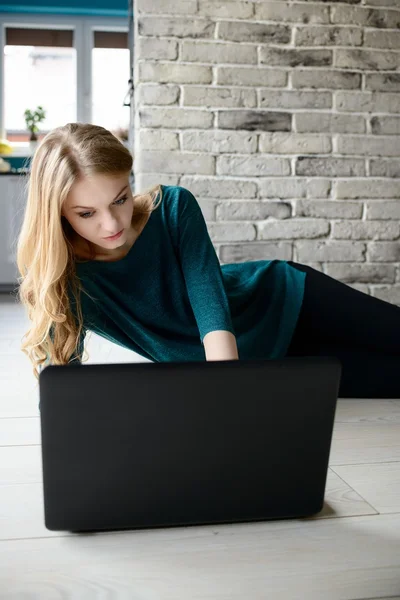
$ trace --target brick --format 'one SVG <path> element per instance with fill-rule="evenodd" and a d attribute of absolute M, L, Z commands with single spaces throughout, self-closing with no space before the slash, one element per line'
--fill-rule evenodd
<path fill-rule="evenodd" d="M 178 43 L 173 40 L 168 40 L 152 38 L 140 38 L 137 40 L 136 53 L 137 59 L 156 60 L 176 60 L 178 57 Z"/>
<path fill-rule="evenodd" d="M 208 231 L 213 242 L 238 241 L 252 241 L 256 239 L 256 229 L 254 225 L 249 223 L 231 223 L 226 222 L 222 223 L 210 223 L 208 226 Z"/>
<path fill-rule="evenodd" d="M 198 14 L 199 16 L 224 18 L 235 19 L 250 19 L 253 15 L 253 4 L 248 2 L 234 1 L 227 2 L 211 0 L 199 0 Z"/>
<path fill-rule="evenodd" d="M 384 5 L 388 7 L 395 7 L 399 8 L 400 6 L 400 0 L 384 0 Z M 381 1 L 383 0 L 366 0 L 366 4 L 367 4 L 371 6 L 376 6 L 381 7 L 383 2 Z"/>
<path fill-rule="evenodd" d="M 331 157 L 309 157 L 301 156 L 296 159 L 296 175 L 307 175 L 340 177 L 347 176 L 361 176 L 365 174 L 365 165 L 363 159 L 351 159 Z"/>
<path fill-rule="evenodd" d="M 376 50 L 358 49 L 342 49 L 338 48 L 336 51 L 334 66 L 341 68 L 375 70 L 394 70 L 398 68 L 399 64 L 399 54 L 396 52 Z"/>
<path fill-rule="evenodd" d="M 400 246 L 398 242 L 370 242 L 368 245 L 367 260 L 370 262 L 396 262 L 400 261 Z"/>
<path fill-rule="evenodd" d="M 288 74 L 286 72 L 279 70 L 274 70 L 260 67 L 256 68 L 246 67 L 216 67 L 216 85 L 223 85 L 248 86 L 254 86 L 258 87 L 262 86 L 271 87 L 283 87 L 287 85 Z M 206 83 L 211 83 L 211 79 L 210 81 Z"/>
<path fill-rule="evenodd" d="M 363 262 L 366 250 L 366 244 L 362 242 L 352 241 L 317 241 L 299 240 L 295 242 L 297 252 L 298 261 L 302 263 L 313 261 L 330 262 Z"/>
<path fill-rule="evenodd" d="M 291 30 L 290 26 L 277 24 L 267 24 L 233 21 L 222 21 L 218 23 L 218 39 L 236 42 L 252 42 L 264 44 L 270 43 L 277 44 L 285 44 L 290 43 L 291 35 Z"/>
<path fill-rule="evenodd" d="M 145 84 L 141 83 L 136 87 L 137 101 L 137 105 L 171 105 L 179 103 L 180 91 L 179 86 L 171 85 Z"/>
<path fill-rule="evenodd" d="M 309 27 L 297 27 L 295 33 L 295 46 L 360 46 L 362 43 L 362 31 L 360 28 L 346 27 L 320 27 L 313 26 Z"/>
<path fill-rule="evenodd" d="M 181 53 L 181 60 L 188 62 L 197 62 L 218 64 L 222 63 L 249 64 L 255 65 L 258 63 L 257 48 L 255 45 L 245 44 L 238 45 L 221 42 L 207 42 L 187 40 L 182 42 Z"/>
<path fill-rule="evenodd" d="M 333 57 L 332 51 L 323 49 L 314 50 L 290 48 L 276 48 L 261 46 L 260 49 L 260 64 L 266 64 L 270 66 L 289 66 L 293 67 L 302 66 L 328 66 L 332 65 Z"/>
<path fill-rule="evenodd" d="M 182 14 L 187 15 L 197 13 L 197 0 L 175 0 L 172 2 L 169 0 L 151 0 L 151 3 L 147 0 L 136 0 L 135 5 L 135 12 L 139 13 L 174 14 Z"/>
<path fill-rule="evenodd" d="M 331 186 L 330 180 L 324 179 L 317 179 L 297 178 L 291 177 L 289 178 L 280 179 L 278 178 L 269 180 L 267 179 L 260 179 L 258 182 L 261 198 L 277 198 L 281 199 L 290 198 L 302 198 L 307 196 L 312 197 L 329 197 Z"/>
<path fill-rule="evenodd" d="M 317 238 L 323 236 L 328 235 L 330 231 L 330 222 L 320 219 L 290 219 L 288 220 L 277 220 L 257 223 L 258 234 L 258 238 L 262 240 L 269 239 L 287 239 L 310 238 Z"/>
<path fill-rule="evenodd" d="M 335 262 L 326 264 L 326 269 L 325 271 L 327 275 L 344 283 L 391 283 L 395 281 L 395 268 L 393 265 L 371 264 L 362 264 L 334 263 Z"/>
<path fill-rule="evenodd" d="M 291 216 L 292 208 L 289 203 L 279 202 L 247 202 L 237 201 L 235 202 L 223 202 L 217 206 L 217 219 L 222 221 L 231 220 L 252 220 L 257 221 L 264 220 L 270 217 L 278 219 L 286 219 Z"/>
<path fill-rule="evenodd" d="M 273 158 L 262 156 L 232 156 L 222 155 L 217 158 L 217 164 L 216 171 L 218 175 L 261 176 L 269 176 L 274 175 L 278 176 L 289 175 L 291 170 L 290 163 L 287 159 L 279 158 Z"/>
<path fill-rule="evenodd" d="M 366 7 L 349 7 L 338 3 L 338 6 L 331 6 L 331 23 L 341 23 L 347 25 L 357 25 L 363 27 L 377 28 L 382 29 L 384 28 L 395 29 L 400 27 L 400 16 L 398 11 L 386 9 L 384 10 L 373 9 Z"/>
<path fill-rule="evenodd" d="M 139 112 L 140 127 L 155 128 L 159 127 L 164 128 L 173 128 L 177 129 L 192 128 L 198 128 L 207 129 L 212 127 L 213 123 L 213 114 L 207 111 L 201 110 L 185 110 L 181 108 L 141 108 Z"/>
<path fill-rule="evenodd" d="M 365 117 L 361 116 L 348 115 L 331 113 L 316 113 L 318 112 L 305 113 L 301 112 L 294 115 L 294 129 L 298 132 L 338 133 L 364 133 L 366 129 Z"/>
<path fill-rule="evenodd" d="M 397 201 L 377 200 L 373 201 L 366 201 L 366 219 L 385 219 L 389 220 L 394 219 L 400 219 L 400 203 L 396 200 Z"/>
<path fill-rule="evenodd" d="M 138 34 L 141 36 L 164 37 L 186 38 L 193 38 L 214 39 L 216 27 L 216 23 L 207 19 L 200 19 L 184 17 L 167 17 L 163 16 L 151 17 L 146 17 L 142 16 L 138 18 Z"/>
<path fill-rule="evenodd" d="M 336 108 L 341 111 L 356 112 L 379 112 L 400 113 L 400 99 L 399 95 L 394 93 L 364 92 L 351 92 L 339 91 L 336 96 Z M 399 91 L 400 89 L 400 78 L 399 80 Z"/>
<path fill-rule="evenodd" d="M 215 178 L 200 178 L 196 177 L 182 176 L 180 185 L 189 189 L 196 196 L 207 198 L 211 197 L 215 198 L 246 199 L 251 199 L 256 197 L 257 193 L 257 185 L 256 183 L 236 178 L 232 179 L 226 178 L 221 179 Z"/>
<path fill-rule="evenodd" d="M 362 180 L 340 180 L 336 181 L 336 197 L 353 199 L 358 198 L 363 198 L 367 199 L 372 198 L 400 198 L 400 180 L 396 181 L 366 178 Z"/>
<path fill-rule="evenodd" d="M 387 159 L 389 160 L 381 159 L 371 159 L 370 161 L 369 172 L 371 176 L 386 177 L 395 177 L 400 178 L 400 161 L 397 159 Z"/>
<path fill-rule="evenodd" d="M 372 286 L 372 290 L 371 295 L 378 298 L 395 305 L 400 305 L 400 286 L 393 285 L 389 287 L 387 286 Z"/>
<path fill-rule="evenodd" d="M 330 197 L 331 192 L 332 182 L 328 179 L 318 179 L 314 178 L 306 180 L 307 196 L 311 198 L 326 198 Z"/>
<path fill-rule="evenodd" d="M 140 82 L 169 83 L 177 83 L 208 84 L 212 83 L 212 67 L 196 65 L 187 65 L 176 63 L 162 63 L 140 62 L 138 64 Z"/>
<path fill-rule="evenodd" d="M 330 3 L 338 1 L 349 4 L 360 4 L 362 0 L 319 0 L 322 2 L 328 2 Z M 315 0 L 302 0 L 306 2 L 308 1 L 311 2 L 315 2 Z"/>
<path fill-rule="evenodd" d="M 258 242 L 254 243 L 222 245 L 219 251 L 219 256 L 222 264 L 236 263 L 239 262 L 259 260 L 271 260 L 275 259 L 280 260 L 292 260 L 292 243 L 284 242 L 274 242 L 270 243 L 266 242 Z"/>
<path fill-rule="evenodd" d="M 361 87 L 361 74 L 357 73 L 347 73 L 330 69 L 322 71 L 304 70 L 295 71 L 291 74 L 292 88 L 343 89 L 356 89 Z"/>
<path fill-rule="evenodd" d="M 145 150 L 179 150 L 179 137 L 177 133 L 161 130 L 151 130 L 143 129 L 139 131 L 140 145 L 140 151 Z"/>
<path fill-rule="evenodd" d="M 343 202 L 328 200 L 320 200 L 300 199 L 296 201 L 295 216 L 332 219 L 338 218 L 345 219 L 358 219 L 362 217 L 363 208 L 361 203 Z"/>
<path fill-rule="evenodd" d="M 282 133 L 264 133 L 260 134 L 260 140 L 259 144 L 260 152 L 283 154 L 323 153 L 323 154 L 331 152 L 332 146 L 330 137 L 317 135 L 305 135 L 293 133 Z"/>
<path fill-rule="evenodd" d="M 299 4 L 290 5 L 282 2 L 257 2 L 255 5 L 255 20 L 264 20 L 295 23 L 329 24 L 329 7 L 316 4 L 311 5 Z"/>
<path fill-rule="evenodd" d="M 260 100 L 259 104 L 261 108 L 273 108 L 296 109 L 300 108 L 325 109 L 332 107 L 332 92 L 297 91 L 289 90 L 272 91 L 268 89 L 262 89 L 258 91 Z"/>
<path fill-rule="evenodd" d="M 385 92 L 391 92 L 400 91 L 400 73 L 366 73 L 365 78 L 365 90 L 379 90 Z"/>
<path fill-rule="evenodd" d="M 161 184 L 166 185 L 178 185 L 179 179 L 179 175 L 175 175 L 160 173 L 140 173 L 140 172 L 135 175 L 134 193 L 137 194 L 141 193 L 149 189 L 154 186 Z"/>
<path fill-rule="evenodd" d="M 307 181 L 304 179 L 297 179 L 290 177 L 291 178 L 277 179 L 260 179 L 258 183 L 260 191 L 260 197 L 269 199 L 274 198 L 284 199 L 289 198 L 296 198 L 305 197 L 307 193 Z"/>
<path fill-rule="evenodd" d="M 209 152 L 215 154 L 232 153 L 236 152 L 249 154 L 257 152 L 257 134 L 251 134 L 247 132 L 236 132 L 215 130 L 209 131 L 184 131 L 181 133 L 182 147 L 182 151 L 195 152 Z"/>
<path fill-rule="evenodd" d="M 400 222 L 395 223 L 385 220 L 374 221 L 368 220 L 369 221 L 347 222 L 334 222 L 332 225 L 332 238 L 337 239 L 361 239 L 384 240 L 394 240 L 400 238 Z"/>
<path fill-rule="evenodd" d="M 224 111 L 217 111 L 218 122 L 218 128 L 223 129 L 238 129 L 272 131 L 291 131 L 291 117 L 290 113 L 258 110 L 230 110 Z"/>
<path fill-rule="evenodd" d="M 255 89 L 246 89 L 227 87 L 183 86 L 183 106 L 198 106 L 210 108 L 211 107 L 228 107 L 253 108 L 257 106 L 257 94 Z"/>
<path fill-rule="evenodd" d="M 338 136 L 337 141 L 337 151 L 341 154 L 354 154 L 368 156 L 400 156 L 400 145 L 398 139 L 391 136 L 387 137 L 381 136 Z"/>
<path fill-rule="evenodd" d="M 319 0 L 322 2 L 328 2 L 330 3 L 338 1 L 341 2 L 349 4 L 360 4 L 362 0 Z M 314 0 L 304 0 L 302 1 L 306 2 L 308 1 L 313 3 L 316 1 Z"/>
<path fill-rule="evenodd" d="M 201 207 L 204 218 L 208 221 L 215 221 L 215 217 L 216 203 L 207 199 L 199 198 L 198 196 L 197 200 L 199 204 L 200 208 Z"/>
<path fill-rule="evenodd" d="M 142 172 L 155 172 L 176 173 L 213 175 L 215 172 L 215 157 L 207 155 L 192 153 L 188 154 L 181 152 L 149 151 L 141 151 L 137 158 L 138 160 L 137 169 Z"/>
<path fill-rule="evenodd" d="M 400 135 L 400 117 L 393 117 L 375 116 L 371 118 L 371 131 L 373 134 Z"/>
<path fill-rule="evenodd" d="M 387 31 L 365 30 L 364 33 L 364 47 L 370 47 L 388 49 L 400 49 L 399 31 Z"/>

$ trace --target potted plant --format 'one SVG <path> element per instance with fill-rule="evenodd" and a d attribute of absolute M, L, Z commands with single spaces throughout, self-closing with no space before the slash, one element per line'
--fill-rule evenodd
<path fill-rule="evenodd" d="M 27 129 L 31 132 L 29 143 L 32 151 L 36 148 L 38 140 L 36 133 L 38 132 L 37 122 L 38 123 L 44 120 L 46 115 L 45 111 L 42 106 L 38 106 L 36 110 L 32 111 L 28 109 L 24 111 L 24 115 Z"/>

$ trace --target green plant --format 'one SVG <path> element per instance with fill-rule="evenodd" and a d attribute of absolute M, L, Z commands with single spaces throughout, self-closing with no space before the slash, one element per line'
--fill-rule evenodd
<path fill-rule="evenodd" d="M 32 111 L 28 109 L 24 111 L 24 115 L 27 129 L 31 132 L 30 141 L 37 141 L 36 131 L 38 133 L 38 128 L 36 124 L 44 120 L 46 115 L 46 113 L 42 106 L 38 106 L 36 110 Z"/>

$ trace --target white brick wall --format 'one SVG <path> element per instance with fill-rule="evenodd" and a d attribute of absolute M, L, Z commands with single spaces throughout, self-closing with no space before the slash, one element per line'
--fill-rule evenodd
<path fill-rule="evenodd" d="M 321 0 L 287 1 L 247 0 L 135 0 L 135 100 L 133 110 L 135 130 L 135 193 L 158 183 L 184 186 L 191 190 L 199 201 L 221 263 L 275 258 L 306 263 L 355 287 L 396 304 L 400 302 L 400 0 Z"/>

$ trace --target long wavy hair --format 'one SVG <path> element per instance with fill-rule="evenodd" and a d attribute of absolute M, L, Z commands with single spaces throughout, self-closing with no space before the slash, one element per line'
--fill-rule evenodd
<path fill-rule="evenodd" d="M 99 174 L 113 177 L 132 173 L 133 155 L 116 136 L 101 126 L 83 123 L 69 123 L 51 131 L 43 138 L 32 159 L 30 173 L 27 180 L 27 201 L 17 242 L 17 266 L 19 272 L 17 298 L 27 309 L 32 326 L 24 335 L 21 349 L 28 357 L 33 365 L 33 375 L 39 380 L 40 367 L 44 362 L 62 366 L 74 359 L 83 360 L 83 356 L 77 356 L 78 343 L 84 326 L 80 300 L 80 295 L 84 290 L 76 274 L 75 257 L 72 241 L 74 230 L 61 213 L 63 205 L 73 185 L 77 180 Z M 157 207 L 155 200 L 158 194 L 162 200 L 162 190 L 160 184 L 132 197 L 134 205 L 132 224 L 135 228 L 147 220 L 147 215 Z M 92 244 L 87 240 L 89 256 L 96 256 Z"/>

